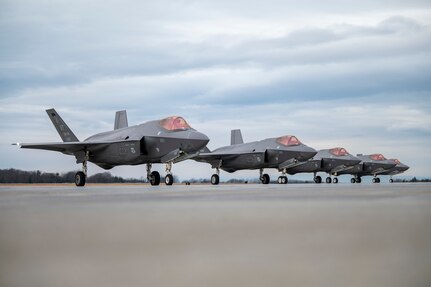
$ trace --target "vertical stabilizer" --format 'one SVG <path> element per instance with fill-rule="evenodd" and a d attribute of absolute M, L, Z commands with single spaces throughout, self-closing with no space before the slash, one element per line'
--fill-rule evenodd
<path fill-rule="evenodd" d="M 128 127 L 128 123 L 126 110 L 121 110 L 123 111 L 117 111 L 115 117 L 114 130 L 123 128 Z"/>
<path fill-rule="evenodd" d="M 242 144 L 244 143 L 243 140 L 242 136 L 241 131 L 240 129 L 234 129 L 236 130 L 231 130 L 231 145 Z"/>
<path fill-rule="evenodd" d="M 78 139 L 67 125 L 55 110 L 56 109 L 48 109 L 46 111 L 48 115 L 56 129 L 63 141 L 64 142 L 79 142 L 79 140 Z"/>

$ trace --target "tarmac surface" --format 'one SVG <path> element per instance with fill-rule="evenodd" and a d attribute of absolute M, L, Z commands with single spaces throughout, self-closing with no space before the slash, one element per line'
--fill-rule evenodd
<path fill-rule="evenodd" d="M 431 184 L 406 184 L 352 184 L 224 185 L 182 185 L 151 187 L 147 185 L 91 185 L 81 188 L 70 185 L 0 185 L 0 286 L 14 287 L 89 286 L 324 286 L 362 286 L 421 287 L 431 286 Z"/>

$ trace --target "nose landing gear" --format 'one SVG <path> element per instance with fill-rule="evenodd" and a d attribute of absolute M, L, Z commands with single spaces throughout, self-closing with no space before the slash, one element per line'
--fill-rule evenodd
<path fill-rule="evenodd" d="M 89 158 L 89 153 L 87 150 L 85 153 L 85 158 L 83 162 L 82 163 L 82 171 L 77 172 L 75 175 L 75 185 L 80 187 L 84 186 L 86 182 L 87 172 L 87 161 Z"/>

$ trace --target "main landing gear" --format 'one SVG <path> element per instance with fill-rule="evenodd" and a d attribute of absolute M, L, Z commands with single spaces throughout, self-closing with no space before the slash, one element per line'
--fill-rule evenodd
<path fill-rule="evenodd" d="M 389 180 L 389 183 L 393 183 L 394 181 L 392 177 L 392 175 Z"/>
<path fill-rule="evenodd" d="M 288 179 L 286 175 L 286 169 L 283 169 L 282 171 L 282 175 L 278 177 L 278 181 L 277 179 L 278 184 L 286 184 L 288 183 Z"/>
<path fill-rule="evenodd" d="M 79 187 L 80 187 L 84 186 L 86 182 L 87 170 L 87 161 L 89 157 L 89 155 L 88 150 L 85 155 L 85 158 L 82 164 L 82 171 L 80 171 L 75 174 L 75 185 Z"/>
<path fill-rule="evenodd" d="M 375 176 L 372 180 L 373 183 L 380 183 L 380 178 L 376 177 Z"/>
<path fill-rule="evenodd" d="M 358 177 L 351 178 L 351 182 L 352 184 L 355 183 L 361 183 L 361 177 L 360 177 L 356 176 Z"/>
<path fill-rule="evenodd" d="M 260 169 L 260 179 L 262 184 L 269 184 L 270 180 L 270 176 L 267 174 L 263 174 L 263 169 Z"/>
<path fill-rule="evenodd" d="M 218 185 L 220 180 L 219 174 L 220 172 L 220 168 L 222 165 L 222 160 L 220 160 L 218 166 L 214 169 L 216 169 L 216 173 L 211 176 L 211 184 L 214 185 Z"/>

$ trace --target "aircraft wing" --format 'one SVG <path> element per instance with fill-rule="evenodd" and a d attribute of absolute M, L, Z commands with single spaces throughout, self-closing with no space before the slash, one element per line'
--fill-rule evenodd
<path fill-rule="evenodd" d="M 21 148 L 34 149 L 38 149 L 54 151 L 61 152 L 66 154 L 73 155 L 78 152 L 87 151 L 95 151 L 104 149 L 114 142 L 50 142 L 48 143 L 24 143 L 20 144 L 20 143 L 14 144 Z"/>

